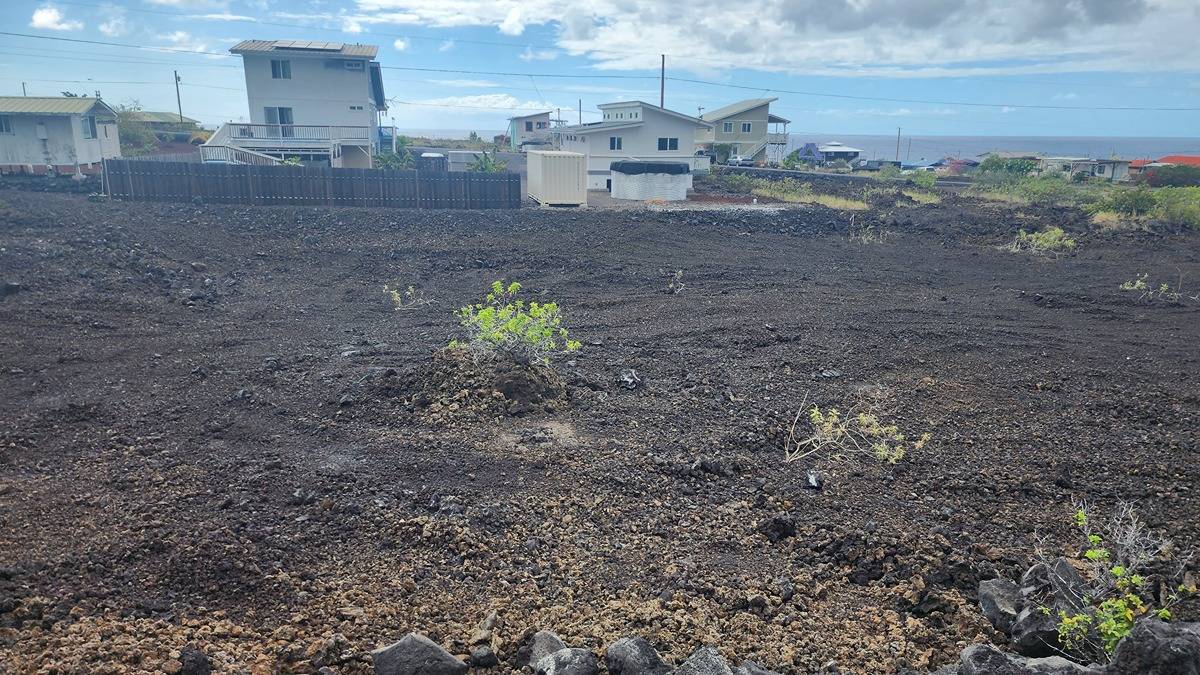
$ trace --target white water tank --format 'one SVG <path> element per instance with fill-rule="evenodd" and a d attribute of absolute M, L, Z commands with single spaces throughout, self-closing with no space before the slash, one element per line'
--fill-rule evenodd
<path fill-rule="evenodd" d="M 542 205 L 563 206 L 586 206 L 587 202 L 586 158 L 584 154 L 564 151 L 540 151 L 534 150 L 527 153 L 527 184 L 529 196 Z"/>

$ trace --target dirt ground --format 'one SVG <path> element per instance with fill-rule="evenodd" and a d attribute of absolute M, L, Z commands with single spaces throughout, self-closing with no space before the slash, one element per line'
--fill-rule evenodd
<path fill-rule="evenodd" d="M 888 235 L 881 244 L 848 238 L 849 214 L 824 209 L 439 212 L 91 203 L 81 196 L 0 192 L 0 392 L 0 672 L 178 672 L 181 647 L 200 648 L 221 672 L 368 671 L 368 651 L 415 629 L 462 655 L 475 626 L 495 609 L 500 673 L 513 670 L 522 637 L 542 627 L 595 651 L 620 636 L 643 635 L 675 661 L 704 644 L 787 673 L 812 673 L 834 659 L 845 673 L 923 672 L 949 662 L 970 642 L 1000 640 L 974 605 L 978 580 L 1020 573 L 1041 537 L 1052 550 L 1072 554 L 1072 500 L 1136 500 L 1144 517 L 1183 548 L 1200 545 L 1200 362 L 1200 303 L 1142 304 L 1117 286 L 1144 271 L 1161 280 L 1200 285 L 1200 232 L 1095 231 L 1077 211 L 1017 209 L 950 196 L 941 204 L 869 212 Z M 581 351 L 557 363 L 569 398 L 519 414 L 469 403 L 491 391 L 428 391 L 432 354 L 458 333 L 452 310 L 479 297 L 495 279 L 518 280 L 539 298 L 557 300 Z M 845 408 L 875 385 L 892 392 L 889 420 L 932 441 L 893 466 L 856 456 L 783 463 L 783 431 L 802 402 Z M 1061 224 L 1079 239 L 1076 252 L 1057 259 L 1004 252 L 1018 229 Z M 395 312 L 381 287 L 416 285 L 430 304 Z M 672 271 L 683 270 L 683 292 L 665 292 Z M 807 470 L 820 471 L 822 488 L 808 487 Z M 629 389 L 620 375 L 632 369 L 641 383 Z"/>

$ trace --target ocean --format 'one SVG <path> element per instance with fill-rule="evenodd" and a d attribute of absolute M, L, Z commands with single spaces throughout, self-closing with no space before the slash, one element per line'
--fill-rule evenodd
<path fill-rule="evenodd" d="M 947 156 L 975 157 L 993 151 L 1028 152 L 1048 156 L 1062 156 L 1102 158 L 1116 157 L 1125 159 L 1156 158 L 1171 154 L 1200 155 L 1200 138 L 1182 137 L 1069 137 L 1039 136 L 907 136 L 902 134 L 900 140 L 900 159 L 906 163 L 931 162 Z M 896 137 L 885 135 L 859 135 L 822 132 L 789 133 L 789 151 L 810 142 L 821 143 L 836 141 L 861 150 L 863 158 L 896 159 Z M 450 129 L 401 129 L 401 133 L 442 138 L 467 138 L 470 130 Z M 480 136 L 488 140 L 501 131 L 496 130 L 477 130 Z"/>

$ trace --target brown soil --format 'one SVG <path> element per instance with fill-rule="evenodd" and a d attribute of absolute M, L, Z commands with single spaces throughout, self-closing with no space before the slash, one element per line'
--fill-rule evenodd
<path fill-rule="evenodd" d="M 474 627 L 493 609 L 503 617 L 496 646 L 508 672 L 522 635 L 543 627 L 596 651 L 618 636 L 643 634 L 673 660 L 706 643 L 785 672 L 813 672 L 833 658 L 850 674 L 924 670 L 949 662 L 971 641 L 999 640 L 973 604 L 978 580 L 1021 570 L 1040 535 L 1069 554 L 1071 499 L 1136 499 L 1145 518 L 1183 547 L 1199 545 L 1200 305 L 1142 305 L 1116 287 L 1141 272 L 1200 283 L 1198 233 L 1096 232 L 1077 211 L 1016 209 L 948 197 L 941 205 L 859 213 L 889 233 L 882 244 L 861 244 L 845 236 L 851 216 L 818 207 L 781 210 L 429 212 L 92 203 L 76 195 L 0 193 L 0 283 L 8 282 L 0 309 L 0 672 L 178 671 L 184 646 L 199 647 L 221 671 L 366 670 L 365 652 L 414 629 L 463 654 Z M 563 382 L 524 383 L 432 358 L 457 332 L 451 312 L 503 277 L 559 302 L 582 351 L 556 364 Z M 890 388 L 897 404 L 888 419 L 934 440 L 893 467 L 862 458 L 784 463 L 781 430 L 802 401 L 844 407 L 873 384 Z M 1003 252 L 1019 228 L 1062 225 L 1080 239 L 1075 254 L 1055 260 Z M 381 287 L 416 284 L 434 304 L 395 312 Z M 662 269 L 684 269 L 685 291 L 668 295 Z M 824 474 L 822 490 L 805 487 L 810 467 Z M 505 392 L 539 392 L 516 406 Z M 634 389 L 619 376 L 630 369 L 641 379 Z"/>

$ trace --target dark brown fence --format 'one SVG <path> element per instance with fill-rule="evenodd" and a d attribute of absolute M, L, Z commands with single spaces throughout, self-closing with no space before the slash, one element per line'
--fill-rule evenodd
<path fill-rule="evenodd" d="M 208 163 L 180 163 L 111 159 L 104 162 L 106 191 L 113 198 L 147 201 L 199 201 L 213 203 L 260 205 L 316 205 L 446 209 L 480 209 L 519 208 L 521 201 L 520 175 L 515 173 L 436 173 L 407 170 L 330 168 L 313 166 L 267 166 Z"/>

